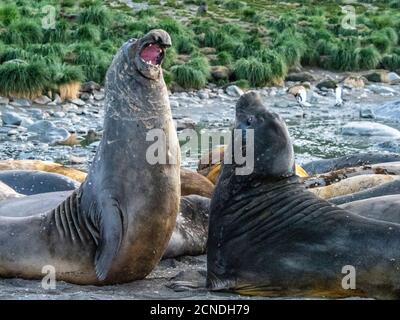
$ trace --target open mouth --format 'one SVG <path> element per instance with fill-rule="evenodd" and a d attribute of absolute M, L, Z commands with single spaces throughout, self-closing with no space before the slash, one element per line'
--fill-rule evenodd
<path fill-rule="evenodd" d="M 150 43 L 143 48 L 140 53 L 140 57 L 146 64 L 158 66 L 160 65 L 162 61 L 164 56 L 164 52 L 162 48 L 157 44 L 153 43 Z"/>

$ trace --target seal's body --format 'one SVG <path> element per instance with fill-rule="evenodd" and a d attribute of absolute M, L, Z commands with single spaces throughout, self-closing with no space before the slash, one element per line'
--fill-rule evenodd
<path fill-rule="evenodd" d="M 285 123 L 277 114 L 270 112 L 264 107 L 258 94 L 249 93 L 240 97 L 236 110 L 236 128 L 254 129 L 254 170 L 250 175 L 240 176 L 235 174 L 236 164 L 224 165 L 211 202 L 207 257 L 207 285 L 209 289 L 231 291 L 252 295 L 277 296 L 318 296 L 323 297 L 368 296 L 380 298 L 398 298 L 400 294 L 400 225 L 366 218 L 351 213 L 320 199 L 305 189 L 295 174 L 295 167 L 293 149 Z M 343 276 L 342 269 L 352 266 L 356 271 L 356 290 L 347 290 L 342 286 Z"/>
<path fill-rule="evenodd" d="M 40 193 L 55 192 L 61 191 L 74 190 L 80 186 L 80 183 L 63 175 L 59 174 L 32 170 L 9 170 L 5 171 L 0 171 L 0 181 L 6 184 L 18 193 L 25 195 L 32 195 Z"/>
<path fill-rule="evenodd" d="M 353 154 L 337 158 L 317 160 L 307 163 L 302 166 L 307 172 L 307 173 L 311 175 L 324 173 L 341 169 L 350 167 L 354 167 L 382 163 L 393 162 L 400 161 L 400 155 L 395 153 L 379 153 L 370 152 L 366 153 L 358 154 Z"/>
<path fill-rule="evenodd" d="M 57 279 L 80 284 L 107 284 L 127 282 L 145 277 L 160 260 L 174 228 L 179 205 L 180 192 L 179 179 L 180 152 L 170 109 L 167 91 L 162 75 L 161 64 L 165 49 L 172 44 L 169 36 L 164 30 L 153 30 L 140 39 L 127 41 L 115 57 L 106 75 L 106 111 L 103 136 L 87 178 L 81 187 L 49 211 L 39 210 L 26 218 L 0 217 L 0 277 L 41 278 L 43 265 L 51 265 L 55 267 Z M 155 141 L 147 141 L 147 133 L 152 129 L 158 129 L 166 138 L 165 150 L 168 157 L 166 164 L 156 163 L 150 164 L 145 153 Z M 14 200 L 16 204 L 25 198 Z M 19 210 L 28 210 L 21 205 Z"/>

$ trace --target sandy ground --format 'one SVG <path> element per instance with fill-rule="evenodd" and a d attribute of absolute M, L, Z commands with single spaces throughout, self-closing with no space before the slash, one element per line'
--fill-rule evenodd
<path fill-rule="evenodd" d="M 101 287 L 93 286 L 85 286 L 75 285 L 63 282 L 57 282 L 56 289 L 44 290 L 41 285 L 41 281 L 34 280 L 10 279 L 0 279 L 0 300 L 15 300 L 74 300 L 95 299 L 106 300 L 155 299 L 251 299 L 248 297 L 223 293 L 212 293 L 207 291 L 204 286 L 206 267 L 206 255 L 195 257 L 183 257 L 176 259 L 168 259 L 161 261 L 154 271 L 145 279 L 121 285 L 105 286 Z M 183 284 L 186 289 L 181 289 Z"/>

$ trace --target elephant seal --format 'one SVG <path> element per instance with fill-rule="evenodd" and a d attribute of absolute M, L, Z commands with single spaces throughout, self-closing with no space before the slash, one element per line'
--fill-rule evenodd
<path fill-rule="evenodd" d="M 27 195 L 31 195 L 41 193 L 74 190 L 80 186 L 80 183 L 65 176 L 60 174 L 29 170 L 9 170 L 5 171 L 0 171 L 0 181 L 4 183 L 20 194 Z"/>
<path fill-rule="evenodd" d="M 66 176 L 71 179 L 72 179 L 81 183 L 85 180 L 87 174 L 79 170 L 67 167 L 60 164 L 48 161 L 34 160 L 0 160 L 0 171 L 11 170 L 33 170 L 42 171 L 59 174 Z"/>
<path fill-rule="evenodd" d="M 396 181 L 387 182 L 383 184 L 361 191 L 350 194 L 339 196 L 329 199 L 329 202 L 333 203 L 338 205 L 355 201 L 384 196 L 393 195 L 400 195 L 400 180 L 394 180 Z"/>
<path fill-rule="evenodd" d="M 98 285 L 122 283 L 144 278 L 161 259 L 175 226 L 180 196 L 180 177 L 179 173 L 180 155 L 179 145 L 172 119 L 167 90 L 163 77 L 161 65 L 167 47 L 171 46 L 170 36 L 164 30 L 152 30 L 140 39 L 132 39 L 125 43 L 115 56 L 106 74 L 104 133 L 85 182 L 65 199 L 61 199 L 51 210 L 43 210 L 39 205 L 31 216 L 19 218 L 0 216 L 0 277 L 41 278 L 43 265 L 52 265 L 55 269 L 57 279 L 78 284 L 94 284 Z M 168 157 L 159 161 L 149 161 L 148 152 L 154 145 L 148 134 L 153 128 L 165 142 L 160 146 Z M 21 211 L 30 210 L 21 204 L 25 198 L 13 199 L 13 203 Z"/>
<path fill-rule="evenodd" d="M 400 224 L 384 222 L 359 216 L 335 206 L 308 191 L 295 174 L 294 151 L 285 123 L 278 114 L 268 111 L 257 93 L 252 92 L 241 96 L 236 107 L 236 128 L 254 129 L 254 171 L 248 175 L 236 175 L 237 164 L 224 164 L 211 202 L 207 254 L 207 288 L 217 291 L 232 291 L 248 295 L 279 296 L 309 296 L 330 297 L 363 296 L 379 298 L 400 298 Z M 342 271 L 347 265 L 356 269 L 356 290 L 347 290 L 342 285 L 344 275 Z"/>
<path fill-rule="evenodd" d="M 355 167 L 364 165 L 391 162 L 400 161 L 400 155 L 395 153 L 377 153 L 370 152 L 366 153 L 358 154 L 353 154 L 346 156 L 335 158 L 312 161 L 301 166 L 306 170 L 308 174 L 312 175 L 324 173 L 341 169 L 349 167 Z"/>
<path fill-rule="evenodd" d="M 72 190 L 79 187 L 79 183 L 84 181 L 87 175 L 85 172 L 64 166 L 60 164 L 46 161 L 34 160 L 4 160 L 0 162 L 0 181 L 6 182 L 11 181 L 11 183 L 7 183 L 16 191 L 26 195 L 32 195 L 40 193 L 54 192 L 68 190 Z M 181 188 L 181 196 L 195 194 L 210 198 L 214 188 L 214 184 L 200 174 L 187 169 L 181 168 L 180 172 Z M 36 184 L 38 179 L 41 181 L 40 186 Z"/>
<path fill-rule="evenodd" d="M 187 196 L 181 197 L 180 208 L 177 219 L 177 223 L 167 248 L 162 258 L 167 258 L 178 257 L 184 255 L 200 255 L 206 253 L 206 248 L 208 228 L 208 222 L 210 199 L 208 198 L 196 195 Z"/>
<path fill-rule="evenodd" d="M 221 145 L 216 147 L 207 154 L 202 157 L 201 158 L 198 165 L 198 171 L 201 175 L 206 176 L 214 185 L 217 181 L 220 173 L 221 168 L 221 164 L 224 158 L 224 152 L 226 145 Z M 300 166 L 296 164 L 296 174 L 301 177 L 305 178 L 309 177 L 308 176 L 307 172 Z"/>
<path fill-rule="evenodd" d="M 311 188 L 308 190 L 323 199 L 330 199 L 335 197 L 348 195 L 374 187 L 382 185 L 386 183 L 395 181 L 400 179 L 400 176 L 379 174 L 374 174 L 368 175 L 355 176 L 324 187 Z"/>
<path fill-rule="evenodd" d="M 340 207 L 350 211 L 354 213 L 368 218 L 386 221 L 395 223 L 400 224 L 400 194 L 395 195 L 391 195 L 360 200 L 340 205 Z"/>

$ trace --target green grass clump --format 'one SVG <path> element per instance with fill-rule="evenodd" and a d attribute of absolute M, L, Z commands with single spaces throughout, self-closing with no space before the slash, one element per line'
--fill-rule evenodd
<path fill-rule="evenodd" d="M 271 70 L 271 78 L 274 79 L 281 79 L 285 77 L 287 73 L 287 65 L 285 64 L 285 60 L 282 56 L 282 55 L 275 51 L 270 49 L 265 49 L 261 51 L 260 51 L 257 56 L 258 56 L 260 61 L 269 65 Z"/>
<path fill-rule="evenodd" d="M 16 48 L 8 46 L 0 47 L 0 64 L 1 64 L 7 61 L 18 59 L 23 60 L 27 60 L 30 56 L 28 52 L 21 48 Z"/>
<path fill-rule="evenodd" d="M 224 7 L 228 10 L 238 10 L 243 8 L 246 7 L 246 3 L 242 1 L 233 0 L 229 0 L 229 1 L 224 2 Z"/>
<path fill-rule="evenodd" d="M 85 41 L 100 42 L 101 37 L 101 33 L 98 27 L 92 24 L 84 24 L 80 26 L 79 27 L 76 32 L 76 39 L 80 41 Z"/>
<path fill-rule="evenodd" d="M 372 43 L 381 53 L 387 53 L 391 50 L 392 46 L 392 41 L 391 41 L 386 33 L 379 31 L 377 31 L 372 34 L 368 40 L 368 42 Z"/>
<path fill-rule="evenodd" d="M 196 46 L 193 41 L 191 37 L 187 36 L 177 36 L 172 39 L 172 41 L 173 45 L 176 49 L 179 54 L 191 54 L 196 48 Z"/>
<path fill-rule="evenodd" d="M 32 20 L 27 20 L 23 19 L 25 20 L 16 21 L 11 24 L 5 32 L 1 34 L 1 37 L 4 42 L 8 44 L 20 45 L 21 46 L 31 43 L 41 43 L 43 39 L 43 34 L 42 29 L 39 24 Z"/>
<path fill-rule="evenodd" d="M 340 42 L 336 49 L 332 53 L 329 59 L 328 67 L 335 70 L 344 71 L 358 70 L 358 62 L 359 58 L 356 50 L 358 45 L 351 39 L 347 39 L 344 41 Z"/>
<path fill-rule="evenodd" d="M 18 9 L 18 7 L 14 4 L 6 4 L 1 6 L 0 7 L 0 24 L 8 25 L 17 20 L 20 16 Z"/>
<path fill-rule="evenodd" d="M 11 60 L 0 65 L 0 95 L 6 96 L 29 97 L 34 97 L 40 95 L 45 88 L 49 85 L 50 78 L 51 76 L 46 66 L 39 63 L 28 63 L 22 60 Z"/>
<path fill-rule="evenodd" d="M 69 83 L 74 82 L 81 82 L 85 80 L 85 75 L 81 67 L 66 64 L 62 64 L 59 68 L 59 72 L 57 78 L 55 79 L 57 84 L 60 85 Z"/>
<path fill-rule="evenodd" d="M 105 27 L 110 23 L 111 19 L 110 14 L 108 9 L 103 6 L 92 6 L 85 8 L 79 15 L 78 21 L 82 24 L 86 24 L 88 23 L 96 25 Z"/>
<path fill-rule="evenodd" d="M 189 89 L 198 89 L 202 88 L 207 84 L 207 80 L 203 73 L 186 63 L 186 64 L 179 65 L 175 66 L 171 69 L 174 81 L 179 84 L 182 88 Z"/>
<path fill-rule="evenodd" d="M 210 67 L 208 61 L 205 57 L 201 56 L 194 56 L 196 57 L 192 57 L 187 63 L 187 65 L 194 68 L 202 73 L 206 78 L 209 77 L 210 69 Z"/>
<path fill-rule="evenodd" d="M 217 54 L 218 63 L 221 65 L 228 65 L 228 66 L 232 64 L 233 62 L 233 58 L 231 54 L 229 52 L 225 51 L 222 51 Z"/>
<path fill-rule="evenodd" d="M 375 69 L 378 65 L 381 59 L 381 56 L 378 50 L 372 45 L 369 45 L 371 46 L 356 49 L 357 61 L 358 68 L 363 69 L 361 70 Z"/>
<path fill-rule="evenodd" d="M 64 56 L 66 49 L 64 45 L 60 43 L 46 43 L 44 44 L 31 44 L 26 47 L 26 50 L 34 54 L 40 55 L 45 57 L 46 56 L 62 58 Z"/>
<path fill-rule="evenodd" d="M 381 64 L 383 67 L 384 68 L 391 71 L 395 71 L 400 69 L 400 54 L 394 54 L 396 53 L 388 55 L 383 56 L 382 61 L 381 59 Z"/>
<path fill-rule="evenodd" d="M 269 65 L 261 62 L 258 58 L 254 57 L 250 57 L 247 59 L 243 58 L 237 61 L 234 66 L 234 74 L 238 80 L 242 79 L 246 80 L 253 86 L 259 87 L 268 84 L 272 79 L 272 73 L 271 69 Z"/>

